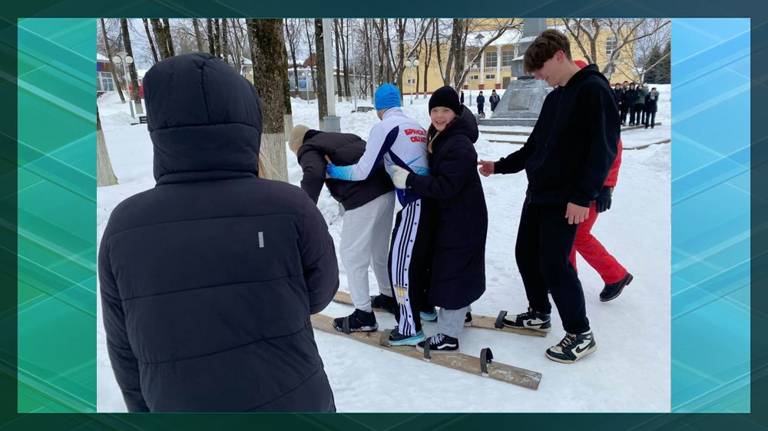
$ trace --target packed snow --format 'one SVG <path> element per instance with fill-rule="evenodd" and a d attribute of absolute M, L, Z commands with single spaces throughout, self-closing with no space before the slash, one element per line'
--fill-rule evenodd
<path fill-rule="evenodd" d="M 636 278 L 614 302 L 602 303 L 597 299 L 604 282 L 581 258 L 577 266 L 585 292 L 588 316 L 599 348 L 596 353 L 573 365 L 564 365 L 545 359 L 544 350 L 565 335 L 553 306 L 553 331 L 545 339 L 471 328 L 465 329 L 460 339 L 462 353 L 478 355 L 482 347 L 491 347 L 497 361 L 540 372 L 543 376 L 537 391 L 449 369 L 359 343 L 344 336 L 314 332 L 339 412 L 666 412 L 670 410 L 670 352 L 671 170 L 670 85 L 657 85 L 661 94 L 656 129 L 625 131 L 622 136 L 626 148 L 642 148 L 625 152 L 611 210 L 601 215 L 592 231 Z M 489 214 L 489 226 L 486 253 L 487 292 L 472 306 L 475 314 L 496 315 L 501 308 L 514 313 L 526 310 L 527 304 L 514 256 L 514 244 L 526 183 L 525 174 L 496 176 L 482 178 Z M 131 125 L 130 109 L 112 92 L 97 99 L 111 161 L 120 185 L 98 188 L 97 234 L 99 242 L 112 209 L 123 199 L 154 186 L 152 171 L 152 145 L 145 125 Z M 126 410 L 109 362 L 99 304 L 97 337 L 98 412 L 117 412 Z M 337 103 L 342 131 L 365 137 L 378 120 L 374 112 L 352 113 L 355 101 Z M 338 248 L 342 226 L 339 207 L 324 188 L 318 204 Z M 317 102 L 292 99 L 293 123 L 318 128 Z M 521 147 L 514 144 L 489 142 L 484 132 L 475 146 L 481 159 L 495 160 Z M 426 127 L 429 123 L 426 98 L 405 96 L 404 111 Z M 302 171 L 289 151 L 288 168 L 290 182 L 298 186 Z M 335 317 L 351 313 L 352 307 L 332 303 L 322 312 Z M 377 312 L 380 328 L 394 327 L 393 316 Z M 339 260 L 341 290 L 347 290 L 346 274 Z M 428 336 L 436 332 L 436 325 L 427 323 L 424 329 Z M 371 272 L 371 294 L 378 290 Z M 357 104 L 370 106 L 370 101 L 357 100 Z M 526 128 L 498 128 L 519 131 Z"/>

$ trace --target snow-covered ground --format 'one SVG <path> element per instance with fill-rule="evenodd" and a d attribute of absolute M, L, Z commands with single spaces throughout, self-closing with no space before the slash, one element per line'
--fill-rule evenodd
<path fill-rule="evenodd" d="M 603 281 L 583 260 L 579 260 L 580 277 L 584 287 L 588 314 L 600 350 L 580 363 L 565 366 L 545 359 L 544 350 L 559 341 L 563 333 L 557 313 L 553 313 L 553 332 L 544 339 L 477 329 L 466 329 L 461 339 L 461 351 L 477 356 L 482 347 L 491 347 L 498 361 L 543 373 L 540 388 L 536 391 L 448 369 L 369 346 L 338 335 L 316 332 L 316 339 L 340 412 L 661 412 L 670 411 L 670 268 L 671 238 L 670 177 L 671 145 L 665 144 L 624 152 L 622 167 L 611 210 L 602 215 L 592 231 L 636 277 L 618 300 L 604 304 L 597 299 Z M 482 177 L 489 214 L 489 227 L 486 259 L 487 291 L 473 306 L 473 313 L 495 315 L 499 309 L 522 312 L 527 306 L 521 280 L 514 260 L 514 243 L 526 183 L 525 174 Z M 111 160 L 120 184 L 98 189 L 98 236 L 100 240 L 112 209 L 124 198 L 154 186 L 151 141 L 144 125 L 130 125 L 128 106 L 120 104 L 116 94 L 107 94 L 97 100 Z M 103 412 L 126 411 L 110 366 L 99 307 L 97 339 L 98 410 Z M 623 133 L 624 146 L 631 148 L 670 138 L 670 85 L 658 85 L 661 94 L 657 119 L 663 124 L 652 130 L 635 130 Z M 371 126 L 378 121 L 374 112 L 352 114 L 353 102 L 342 102 L 336 106 L 343 131 L 367 137 Z M 318 205 L 329 225 L 329 229 L 338 247 L 341 229 L 338 205 L 324 188 Z M 520 148 L 513 144 L 489 143 L 482 134 L 476 148 L 481 159 L 494 160 Z M 294 123 L 318 127 L 316 103 L 293 99 Z M 404 110 L 426 127 L 429 123 L 426 99 L 406 97 Z M 293 156 L 288 153 L 290 183 L 298 184 L 302 173 Z M 353 308 L 333 303 L 323 313 L 335 316 L 347 315 Z M 382 328 L 395 326 L 392 316 L 377 313 Z M 339 261 L 341 290 L 347 290 L 346 274 Z M 427 323 L 424 330 L 431 335 L 437 327 Z M 371 273 L 371 292 L 376 293 L 375 279 Z"/>

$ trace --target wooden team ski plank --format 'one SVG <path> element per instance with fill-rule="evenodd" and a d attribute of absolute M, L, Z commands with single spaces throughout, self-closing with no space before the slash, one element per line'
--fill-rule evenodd
<path fill-rule="evenodd" d="M 521 329 L 505 327 L 499 328 L 495 326 L 497 318 L 489 316 L 474 314 L 473 312 L 472 317 L 472 323 L 471 328 L 485 329 L 531 336 L 544 337 L 548 334 L 544 332 L 525 329 Z M 353 305 L 350 294 L 339 290 L 334 297 L 333 301 L 342 304 L 349 305 Z"/>
<path fill-rule="evenodd" d="M 476 375 L 483 376 L 535 390 L 538 388 L 542 375 L 536 372 L 493 361 L 483 364 L 482 358 L 460 353 L 432 353 L 429 362 L 439 365 Z M 416 359 L 426 360 L 424 354 L 418 351 L 412 346 L 396 346 L 384 345 L 382 341 L 387 335 L 384 331 L 368 332 L 354 332 L 346 335 L 334 329 L 332 325 L 333 318 L 322 314 L 311 315 L 312 326 L 316 329 L 328 333 L 346 337 L 376 347 L 401 354 Z M 483 356 L 492 357 L 488 349 L 484 349 Z"/>

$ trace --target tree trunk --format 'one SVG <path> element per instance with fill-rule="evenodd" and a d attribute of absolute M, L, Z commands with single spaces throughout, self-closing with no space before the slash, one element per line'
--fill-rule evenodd
<path fill-rule="evenodd" d="M 147 19 L 142 19 L 142 20 L 145 30 L 147 37 L 151 50 L 154 62 L 155 63 L 159 62 L 157 51 L 151 35 L 151 33 L 149 29 L 149 24 Z"/>
<path fill-rule="evenodd" d="M 318 113 L 321 126 L 322 125 L 325 117 L 328 116 L 328 110 L 326 92 L 331 90 L 326 88 L 325 67 L 325 56 L 323 42 L 323 37 L 330 37 L 330 35 L 324 35 L 323 32 L 322 19 L 317 18 L 314 20 L 315 34 L 315 43 L 317 75 L 317 81 L 316 92 L 318 100 Z"/>
<path fill-rule="evenodd" d="M 434 35 L 437 30 L 437 19 L 433 19 L 431 23 L 433 26 L 433 35 L 429 38 L 425 38 L 424 42 L 425 42 L 424 72 L 423 83 L 423 91 L 425 98 L 428 92 L 428 77 L 429 67 L 431 62 L 432 50 L 432 42 Z"/>
<path fill-rule="evenodd" d="M 137 115 L 143 114 L 143 109 L 140 97 L 138 79 L 134 61 L 128 65 L 131 82 L 131 97 L 134 103 L 135 111 Z M 130 37 L 128 27 L 127 19 L 123 18 L 120 19 L 124 48 L 128 56 L 134 57 L 133 56 Z"/>
<path fill-rule="evenodd" d="M 366 64 L 368 64 L 369 84 L 371 98 L 373 101 L 374 94 L 374 90 L 375 82 L 372 43 L 373 45 L 372 29 L 370 29 L 369 19 L 364 19 L 364 32 L 365 36 L 364 40 L 365 44 L 365 49 L 368 54 L 366 60 Z"/>
<path fill-rule="evenodd" d="M 225 63 L 229 63 L 227 56 L 229 55 L 228 32 L 228 22 L 225 17 L 222 21 L 222 31 L 221 35 L 222 41 L 222 57 Z"/>
<path fill-rule="evenodd" d="M 175 50 L 173 45 L 173 41 L 171 33 L 169 19 L 163 19 L 164 26 L 165 40 L 167 44 L 167 49 L 170 56 L 175 56 Z"/>
<path fill-rule="evenodd" d="M 309 31 L 309 20 L 305 18 L 304 22 L 305 26 L 305 32 L 308 46 L 309 50 L 309 58 L 312 59 L 313 57 L 313 50 L 312 48 L 314 41 L 310 36 Z M 317 83 L 314 70 L 315 65 L 310 61 L 310 73 L 314 92 L 318 91 L 317 90 Z"/>
<path fill-rule="evenodd" d="M 104 135 L 101 125 L 99 111 L 97 105 L 97 186 L 105 186 L 116 185 L 118 182 L 113 170 L 105 142 Z"/>
<path fill-rule="evenodd" d="M 125 97 L 122 91 L 121 85 L 121 81 L 118 76 L 115 65 L 112 58 L 112 52 L 109 43 L 109 41 L 105 27 L 104 19 L 101 17 L 100 22 L 103 36 L 105 44 L 105 47 L 111 69 L 111 74 L 117 88 L 118 93 L 122 103 L 125 103 Z"/>
<path fill-rule="evenodd" d="M 340 73 L 341 69 L 340 44 L 340 34 L 339 30 L 338 19 L 334 19 L 334 37 L 335 41 L 334 45 L 335 51 L 335 68 L 336 86 L 335 93 L 337 93 L 338 101 L 342 100 L 343 87 L 342 84 L 342 78 Z"/>
<path fill-rule="evenodd" d="M 296 56 L 296 33 L 297 29 L 292 25 L 296 22 L 294 21 L 289 22 L 287 18 L 284 24 L 287 37 L 288 44 L 290 51 L 290 55 L 292 63 L 292 67 L 294 72 L 294 76 L 295 92 L 298 96 L 299 90 L 299 83 L 298 70 Z"/>
<path fill-rule="evenodd" d="M 293 128 L 292 112 L 290 88 L 290 85 L 288 73 L 288 66 L 287 62 L 288 56 L 285 44 L 283 42 L 283 62 L 282 69 L 284 72 L 283 88 L 284 104 L 284 139 L 286 142 L 290 139 L 290 135 Z"/>
<path fill-rule="evenodd" d="M 150 19 L 153 29 L 155 37 L 158 47 L 161 59 L 165 59 L 170 57 L 173 55 L 169 48 L 169 39 L 168 41 L 169 34 L 167 33 L 163 23 L 158 19 Z"/>
<path fill-rule="evenodd" d="M 340 21 L 341 27 L 341 31 L 340 31 L 342 38 L 341 37 L 342 45 L 342 55 L 344 89 L 347 100 L 348 102 L 352 96 L 350 85 L 349 60 L 349 28 L 350 26 L 348 22 L 345 28 L 343 19 Z"/>
<path fill-rule="evenodd" d="M 211 55 L 216 56 L 214 37 L 213 30 L 213 19 L 208 18 L 206 21 L 206 26 L 208 42 L 209 52 Z"/>
<path fill-rule="evenodd" d="M 251 44 L 252 48 L 254 71 L 254 84 L 261 99 L 263 128 L 262 133 L 259 160 L 260 169 L 259 176 L 263 178 L 288 181 L 284 121 L 285 110 L 284 85 L 287 81 L 287 70 L 284 55 L 285 50 L 282 25 L 282 19 L 248 19 L 248 23 L 252 36 Z"/>
<path fill-rule="evenodd" d="M 215 56 L 220 58 L 222 54 L 221 49 L 221 34 L 220 19 L 214 19 L 214 38 Z"/>
<path fill-rule="evenodd" d="M 242 74 L 242 68 L 243 48 L 239 34 L 239 24 L 238 19 L 232 19 L 231 26 L 234 32 L 232 32 L 235 44 L 235 48 L 232 54 L 233 60 L 233 64 L 239 74 Z"/>
<path fill-rule="evenodd" d="M 200 28 L 199 22 L 197 18 L 193 19 L 193 24 L 197 49 L 200 53 L 204 51 L 203 41 L 200 29 Z"/>

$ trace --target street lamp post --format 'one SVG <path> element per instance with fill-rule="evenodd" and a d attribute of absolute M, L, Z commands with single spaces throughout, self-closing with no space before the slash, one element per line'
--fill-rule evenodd
<path fill-rule="evenodd" d="M 418 73 L 418 67 L 419 63 L 418 59 L 412 58 L 410 58 L 405 61 L 405 64 L 408 70 L 409 69 L 416 68 L 416 73 Z M 410 104 L 413 105 L 414 91 L 411 92 Z M 418 88 L 415 88 L 415 92 L 416 91 L 418 91 Z M 415 83 L 414 86 L 415 87 Z"/>
<path fill-rule="evenodd" d="M 124 81 L 126 84 L 126 90 L 128 87 L 130 80 L 128 76 L 126 65 L 133 63 L 133 58 L 124 51 L 119 51 L 112 59 L 114 63 L 118 64 L 122 64 L 124 75 Z M 135 119 L 133 92 L 128 90 L 130 102 L 129 103 L 131 116 Z"/>

